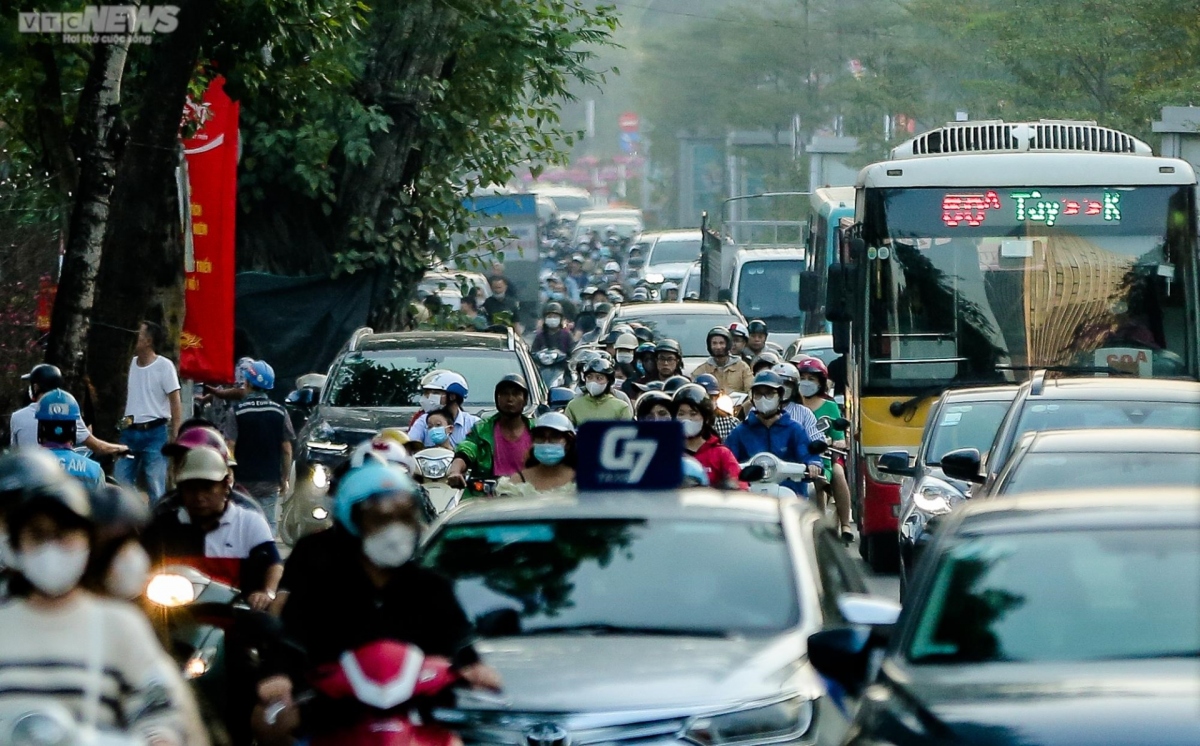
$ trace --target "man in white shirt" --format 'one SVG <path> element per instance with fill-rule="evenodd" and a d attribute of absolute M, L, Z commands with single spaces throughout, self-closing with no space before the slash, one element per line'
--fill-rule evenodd
<path fill-rule="evenodd" d="M 118 461 L 115 477 L 122 483 L 141 486 L 149 495 L 152 503 L 156 503 L 166 491 L 167 459 L 162 453 L 162 447 L 174 439 L 182 419 L 182 408 L 178 375 L 172 361 L 157 354 L 156 349 L 162 349 L 165 342 L 165 329 L 148 321 L 140 325 L 134 357 L 130 365 L 127 387 L 127 396 L 121 442 L 129 447 L 130 457 Z"/>
<path fill-rule="evenodd" d="M 36 413 L 39 400 L 48 392 L 62 387 L 63 382 L 60 370 L 55 366 L 43 363 L 36 366 L 28 373 L 21 377 L 28 385 L 28 391 L 31 403 L 27 406 L 14 412 L 10 418 L 10 444 L 13 448 L 38 446 Z M 118 455 L 127 452 L 127 447 L 98 439 L 88 429 L 81 417 L 76 424 L 76 444 L 85 446 L 97 455 Z"/>

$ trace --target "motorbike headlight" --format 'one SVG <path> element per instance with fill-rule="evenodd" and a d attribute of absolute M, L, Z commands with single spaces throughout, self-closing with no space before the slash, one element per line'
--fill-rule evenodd
<path fill-rule="evenodd" d="M 10 734 L 11 739 L 6 742 L 16 746 L 69 746 L 75 742 L 73 735 L 73 723 L 57 710 L 43 711 L 39 710 L 23 714 L 13 723 Z"/>
<path fill-rule="evenodd" d="M 750 464 L 761 466 L 764 471 L 764 475 L 761 481 L 766 482 L 771 482 L 775 480 L 777 469 L 777 462 L 771 457 L 765 455 L 763 456 L 757 456 L 751 459 Z"/>
<path fill-rule="evenodd" d="M 798 696 L 783 701 L 722 714 L 697 718 L 690 723 L 683 735 L 687 739 L 701 746 L 717 746 L 777 741 L 801 736 L 810 729 L 813 719 L 813 702 Z"/>
<path fill-rule="evenodd" d="M 318 521 L 325 521 L 329 516 L 329 511 L 325 508 L 321 506 L 315 506 L 311 512 L 311 517 Z"/>
<path fill-rule="evenodd" d="M 192 581 L 181 575 L 170 573 L 162 573 L 154 576 L 147 585 L 146 596 L 150 601 L 161 606 L 169 608 L 181 606 L 192 603 L 197 595 L 196 589 Z"/>
<path fill-rule="evenodd" d="M 932 477 L 924 477 L 915 487 L 912 494 L 913 503 L 916 509 L 930 516 L 942 515 L 950 512 L 955 506 L 966 498 L 955 488 L 942 480 Z"/>
<path fill-rule="evenodd" d="M 453 460 L 453 456 L 447 457 L 422 459 L 419 455 L 416 459 L 421 476 L 430 479 L 442 479 L 446 477 L 450 466 Z"/>
<path fill-rule="evenodd" d="M 329 487 L 330 472 L 323 464 L 316 464 L 313 468 L 311 477 L 311 481 L 314 487 L 323 490 Z"/>
<path fill-rule="evenodd" d="M 183 667 L 183 674 L 184 678 L 189 680 L 197 678 L 208 672 L 217 656 L 218 652 L 217 648 L 210 646 L 206 646 L 193 653 L 185 663 Z"/>

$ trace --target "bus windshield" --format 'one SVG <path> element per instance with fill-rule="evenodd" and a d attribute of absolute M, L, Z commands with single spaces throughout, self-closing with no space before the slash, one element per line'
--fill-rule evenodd
<path fill-rule="evenodd" d="M 867 281 L 866 388 L 888 390 L 921 389 L 962 383 L 1023 379 L 1031 367 L 1066 366 L 1085 374 L 1113 368 L 1136 375 L 1163 377 L 1191 375 L 1189 337 L 1195 334 L 1193 191 L 1192 186 L 1146 186 L 1129 188 L 907 188 L 867 190 L 863 225 Z"/>

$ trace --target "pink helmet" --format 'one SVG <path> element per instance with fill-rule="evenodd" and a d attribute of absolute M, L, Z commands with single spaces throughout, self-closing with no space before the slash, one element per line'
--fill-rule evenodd
<path fill-rule="evenodd" d="M 206 447 L 215 450 L 223 456 L 229 466 L 235 466 L 236 462 L 233 457 L 223 436 L 213 427 L 200 426 L 191 428 L 180 434 L 174 442 L 165 444 L 160 451 L 165 455 L 174 458 L 181 457 L 193 448 Z"/>
<path fill-rule="evenodd" d="M 809 373 L 818 375 L 824 379 L 828 379 L 829 376 L 827 367 L 823 361 L 816 357 L 805 355 L 793 357 L 792 361 L 799 373 Z"/>

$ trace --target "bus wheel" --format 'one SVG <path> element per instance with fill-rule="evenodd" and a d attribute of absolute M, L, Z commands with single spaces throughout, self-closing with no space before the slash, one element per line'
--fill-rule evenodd
<path fill-rule="evenodd" d="M 898 572 L 899 564 L 899 555 L 898 538 L 894 533 L 874 533 L 865 537 L 861 537 L 860 541 L 865 560 L 872 571 L 878 574 L 892 574 Z"/>

